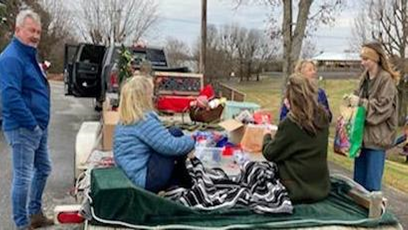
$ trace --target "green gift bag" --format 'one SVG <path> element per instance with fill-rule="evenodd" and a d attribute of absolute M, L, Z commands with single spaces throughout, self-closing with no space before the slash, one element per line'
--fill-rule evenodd
<path fill-rule="evenodd" d="M 363 140 L 364 126 L 366 113 L 365 108 L 361 106 L 356 107 L 352 107 L 340 106 L 340 116 L 337 121 L 336 127 L 336 131 L 334 141 L 334 152 L 343 155 L 353 158 L 358 157 L 359 155 Z"/>

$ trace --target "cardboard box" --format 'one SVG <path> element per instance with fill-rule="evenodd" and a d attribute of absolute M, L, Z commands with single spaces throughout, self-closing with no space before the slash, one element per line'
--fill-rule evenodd
<path fill-rule="evenodd" d="M 244 124 L 234 119 L 229 119 L 219 123 L 219 125 L 225 129 L 228 133 L 228 135 L 229 141 L 235 144 L 239 144 L 241 142 L 242 136 L 243 138 L 245 127 L 244 129 Z"/>
<path fill-rule="evenodd" d="M 244 150 L 250 152 L 259 152 L 262 150 L 263 138 L 264 130 L 267 128 L 271 130 L 272 136 L 276 133 L 277 127 L 276 125 L 269 125 L 269 127 L 265 125 L 252 125 L 254 124 L 245 125 L 239 121 L 234 119 L 228 119 L 218 124 L 225 129 L 228 133 L 229 141 L 235 144 L 241 144 Z"/>
<path fill-rule="evenodd" d="M 114 131 L 115 127 L 119 120 L 119 115 L 117 111 L 109 111 L 105 110 L 104 112 L 103 110 L 102 123 L 102 150 L 104 151 L 108 151 L 112 150 L 113 144 L 113 139 Z"/>

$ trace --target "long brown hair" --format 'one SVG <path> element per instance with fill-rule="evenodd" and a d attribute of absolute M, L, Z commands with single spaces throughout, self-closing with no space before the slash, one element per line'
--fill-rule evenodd
<path fill-rule="evenodd" d="M 318 102 L 318 89 L 317 85 L 312 82 L 302 75 L 297 72 L 289 77 L 286 93 L 286 98 L 288 99 L 290 106 L 289 118 L 296 123 L 309 134 L 315 135 L 317 131 L 328 125 L 328 116 L 323 107 Z"/>
<path fill-rule="evenodd" d="M 391 64 L 380 42 L 375 41 L 373 42 L 369 42 L 362 45 L 362 47 L 367 47 L 372 49 L 375 50 L 378 54 L 380 58 L 379 62 L 378 63 L 382 68 L 383 69 L 389 73 L 396 83 L 397 84 L 398 84 L 400 77 L 400 73 L 394 69 L 394 67 L 392 63 Z"/>

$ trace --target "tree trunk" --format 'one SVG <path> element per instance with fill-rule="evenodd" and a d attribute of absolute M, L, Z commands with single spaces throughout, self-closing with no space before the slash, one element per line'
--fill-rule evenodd
<path fill-rule="evenodd" d="M 250 81 L 251 77 L 251 68 L 252 64 L 251 60 L 248 60 L 247 71 L 247 81 Z"/>
<path fill-rule="evenodd" d="M 285 0 L 287 1 L 283 1 L 284 7 L 283 22 L 282 26 L 283 34 L 283 51 L 284 55 L 283 60 L 283 78 L 281 90 L 282 98 L 282 102 L 286 86 L 286 83 L 290 74 L 291 74 L 292 68 L 291 52 L 292 46 L 292 0 Z"/>
<path fill-rule="evenodd" d="M 244 72 L 243 67 L 244 63 L 243 63 L 242 59 L 240 59 L 239 70 L 240 78 L 240 82 L 243 82 Z"/>
<path fill-rule="evenodd" d="M 201 27 L 201 42 L 200 55 L 199 70 L 204 76 L 205 79 L 206 58 L 207 42 L 207 0 L 202 0 L 202 4 Z"/>
<path fill-rule="evenodd" d="M 399 102 L 398 113 L 398 124 L 399 126 L 403 126 L 405 123 L 407 115 L 407 105 L 408 107 L 407 100 L 407 93 L 408 91 L 407 82 L 404 81 L 404 76 L 403 78 L 404 73 L 402 71 L 401 74 L 401 78 L 402 78 L 398 87 L 398 98 Z"/>
<path fill-rule="evenodd" d="M 298 7 L 299 11 L 296 20 L 294 32 L 292 34 L 292 0 L 283 0 L 284 7 L 283 22 L 282 26 L 283 32 L 283 49 L 284 53 L 283 66 L 283 76 L 282 87 L 281 91 L 283 96 L 284 94 L 286 84 L 291 73 L 293 72 L 294 62 L 299 58 L 307 24 L 308 16 L 310 9 L 313 0 L 305 0 L 299 1 Z"/>
<path fill-rule="evenodd" d="M 401 65 L 400 71 L 401 77 L 400 82 L 398 88 L 398 97 L 399 101 L 398 114 L 398 122 L 399 126 L 404 126 L 407 115 L 407 100 L 408 86 L 408 82 L 405 81 L 405 59 L 406 41 L 401 43 L 400 52 L 400 67 Z M 406 23 L 402 23 L 403 28 L 402 30 L 403 36 L 401 37 L 406 38 L 408 34 L 407 15 L 407 1 L 402 1 L 401 4 L 402 12 L 406 12 L 401 14 L 402 18 L 402 20 L 401 21 Z"/>

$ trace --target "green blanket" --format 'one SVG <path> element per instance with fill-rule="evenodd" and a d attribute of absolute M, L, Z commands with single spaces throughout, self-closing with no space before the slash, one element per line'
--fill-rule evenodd
<path fill-rule="evenodd" d="M 354 203 L 351 198 L 346 195 L 350 188 L 345 182 L 332 179 L 332 189 L 328 198 L 323 201 L 312 204 L 303 204 L 295 205 L 294 213 L 290 215 L 285 214 L 261 215 L 245 209 L 223 210 L 204 212 L 191 209 L 134 186 L 119 168 L 109 168 L 107 169 L 94 169 L 91 174 L 91 205 L 94 217 L 93 224 L 105 224 L 110 223 L 116 225 L 129 226 L 158 226 L 177 225 L 176 228 L 191 227 L 195 228 L 206 227 L 213 227 L 217 229 L 223 227 L 252 228 L 285 228 L 306 227 L 330 225 L 342 225 L 368 227 L 383 225 L 394 225 L 398 223 L 396 217 L 388 211 L 379 219 L 367 219 L 368 211 Z"/>

